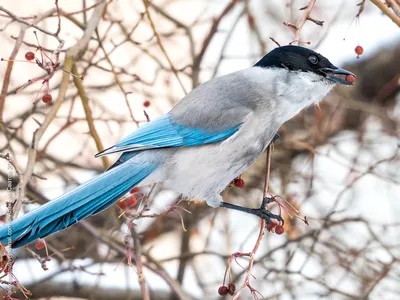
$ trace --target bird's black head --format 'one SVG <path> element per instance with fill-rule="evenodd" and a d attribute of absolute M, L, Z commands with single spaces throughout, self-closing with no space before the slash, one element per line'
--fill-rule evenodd
<path fill-rule="evenodd" d="M 350 75 L 355 76 L 354 74 L 346 70 L 338 68 L 332 64 L 329 60 L 320 54 L 307 48 L 290 45 L 276 48 L 263 57 L 262 59 L 255 64 L 256 67 L 271 68 L 283 68 L 292 71 L 312 72 L 322 76 L 331 82 L 340 84 L 351 85 L 352 83 L 337 75 Z"/>

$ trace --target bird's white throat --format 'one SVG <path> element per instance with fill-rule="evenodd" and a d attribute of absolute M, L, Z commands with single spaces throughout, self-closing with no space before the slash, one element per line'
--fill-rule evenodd
<path fill-rule="evenodd" d="M 280 68 L 269 69 L 269 68 L 254 67 L 246 70 L 245 75 L 250 80 L 259 84 L 260 88 L 266 92 L 269 96 L 269 100 L 275 104 L 275 111 L 281 122 L 283 123 L 295 116 L 303 109 L 312 104 L 318 104 L 329 92 L 335 85 L 320 75 L 311 72 L 291 71 Z"/>

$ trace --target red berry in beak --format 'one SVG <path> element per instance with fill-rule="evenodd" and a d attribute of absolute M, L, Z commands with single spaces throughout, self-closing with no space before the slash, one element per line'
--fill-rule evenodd
<path fill-rule="evenodd" d="M 354 83 L 355 80 L 355 76 L 351 75 L 346 75 L 345 80 L 350 83 Z"/>

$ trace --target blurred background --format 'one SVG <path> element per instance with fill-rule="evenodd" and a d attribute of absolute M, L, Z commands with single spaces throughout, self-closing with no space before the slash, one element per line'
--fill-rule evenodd
<path fill-rule="evenodd" d="M 318 106 L 309 107 L 282 127 L 272 155 L 270 194 L 282 197 L 307 217 L 309 225 L 285 214 L 285 234 L 266 233 L 255 256 L 250 286 L 239 295 L 227 295 L 225 299 L 400 299 L 400 159 L 399 155 L 400 85 L 400 0 L 326 0 L 322 1 L 282 0 L 161 0 L 54 1 L 0 0 L 0 57 L 23 62 L 0 61 L 1 86 L 0 105 L 0 191 L 2 222 L 7 220 L 7 201 L 18 200 L 22 207 L 12 206 L 14 216 L 21 215 L 58 196 L 104 171 L 116 158 L 95 159 L 94 154 L 110 146 L 142 124 L 168 111 L 190 90 L 211 78 L 249 67 L 278 45 L 296 44 L 314 49 L 330 59 L 333 64 L 354 72 L 357 76 L 353 87 L 336 87 Z M 222 285 L 229 258 L 236 250 L 247 253 L 253 250 L 259 231 L 258 218 L 243 213 L 209 208 L 203 201 L 179 202 L 179 195 L 158 186 L 140 189 L 106 211 L 57 234 L 38 242 L 2 255 L 1 268 L 15 259 L 11 274 L 2 274 L 0 291 L 5 299 L 24 299 L 219 299 L 218 287 Z M 242 176 L 245 188 L 227 187 L 223 194 L 225 201 L 250 207 L 259 207 L 262 197 L 265 169 L 265 154 Z M 249 258 L 232 259 L 231 278 L 237 290 L 244 284 Z M 25 55 L 32 51 L 44 66 L 26 62 Z M 357 57 L 356 46 L 363 47 L 363 53 Z"/>

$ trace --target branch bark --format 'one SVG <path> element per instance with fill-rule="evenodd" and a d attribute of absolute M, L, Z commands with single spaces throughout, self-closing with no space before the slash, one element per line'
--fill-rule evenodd
<path fill-rule="evenodd" d="M 140 290 L 124 289 L 119 289 L 107 287 L 96 286 L 96 287 L 88 285 L 79 285 L 77 281 L 69 282 L 61 282 L 54 280 L 43 282 L 39 285 L 31 284 L 24 286 L 31 291 L 33 296 L 31 299 L 39 299 L 51 297 L 69 297 L 87 299 L 93 299 L 93 297 L 98 300 L 107 300 L 111 299 L 116 300 L 127 300 L 125 299 L 139 300 L 143 299 Z M 162 300 L 166 300 L 170 299 L 171 294 L 167 291 L 157 290 L 149 293 L 152 299 Z"/>
<path fill-rule="evenodd" d="M 310 0 L 308 4 L 306 9 L 304 10 L 304 14 L 302 18 L 297 26 L 297 29 L 296 29 L 294 42 L 291 44 L 299 44 L 301 31 L 305 23 L 308 19 L 313 8 L 316 2 L 316 0 Z"/>
<path fill-rule="evenodd" d="M 81 79 L 73 75 L 73 80 L 76 88 L 81 99 L 89 129 L 90 134 L 95 142 L 98 152 L 104 151 L 104 147 L 94 124 L 92 113 L 91 109 L 89 105 L 89 98 L 88 98 Z M 111 165 L 107 156 L 101 156 L 104 168 L 107 168 Z M 77 64 L 73 64 L 72 69 L 72 74 L 77 75 L 78 71 L 76 65 Z"/>
<path fill-rule="evenodd" d="M 400 27 L 400 17 L 395 14 L 387 5 L 379 0 L 369 0 L 374 4 L 386 15 L 399 27 Z"/>

